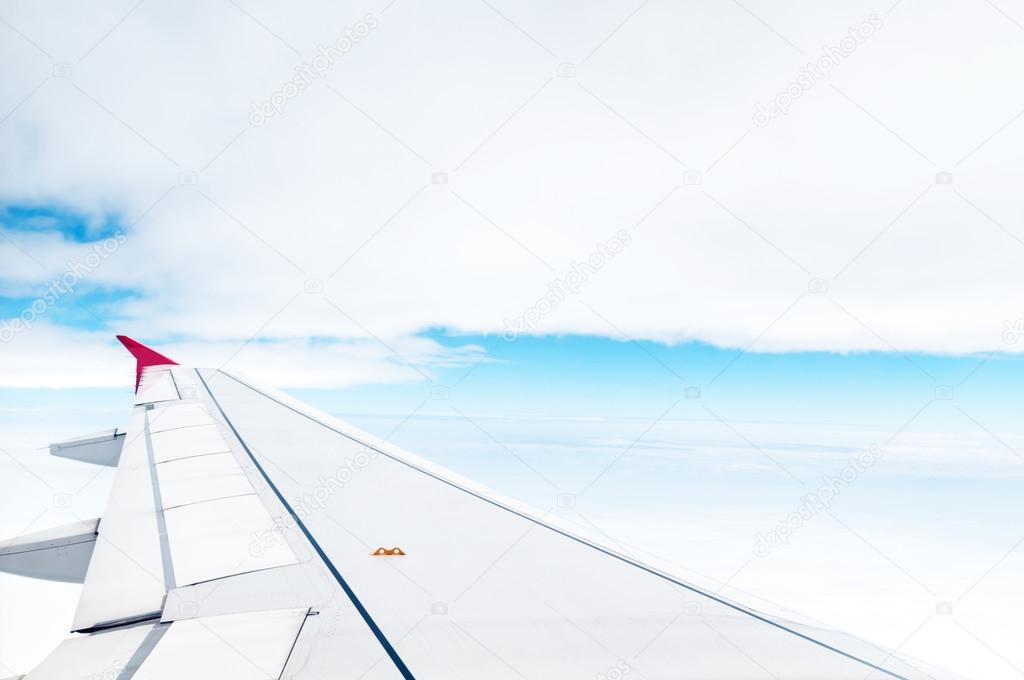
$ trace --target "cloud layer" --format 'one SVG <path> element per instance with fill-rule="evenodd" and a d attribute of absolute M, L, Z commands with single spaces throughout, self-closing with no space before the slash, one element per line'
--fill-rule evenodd
<path fill-rule="evenodd" d="M 924 10 L 906 2 L 866 9 L 862 3 L 643 4 L 636 12 L 610 2 L 584 8 L 471 2 L 439 7 L 417 2 L 314 4 L 295 12 L 262 2 L 172 4 L 152 0 L 87 11 L 70 2 L 57 11 L 30 3 L 9 6 L 0 29 L 0 110 L 10 111 L 0 124 L 0 202 L 22 205 L 56 205 L 101 224 L 114 215 L 122 226 L 125 243 L 84 276 L 83 286 L 135 293 L 95 314 L 120 333 L 240 347 L 254 335 L 280 344 L 273 353 L 290 358 L 298 338 L 319 337 L 341 341 L 311 349 L 369 367 L 363 351 L 379 339 L 419 355 L 437 351 L 413 335 L 427 328 L 499 334 L 573 273 L 579 281 L 527 332 L 593 334 L 673 342 L 696 340 L 759 351 L 865 349 L 961 353 L 1007 349 L 1002 333 L 1021 316 L 1023 216 L 1015 193 L 1024 178 L 1024 95 L 1007 86 L 1024 54 L 1020 28 L 995 9 L 943 2 Z M 3 294 L 34 297 L 90 247 L 53 232 L 24 232 L 7 223 L 0 242 Z M 31 337 L 55 350 L 109 354 L 109 338 L 61 328 L 59 316 Z M 35 350 L 20 340 L 5 348 L 7 385 L 44 378 L 21 360 Z M 632 237 L 615 258 L 591 259 L 621 229 Z M 99 373 L 77 368 L 70 382 L 96 384 Z M 768 103 L 777 106 L 768 122 L 756 115 Z"/>

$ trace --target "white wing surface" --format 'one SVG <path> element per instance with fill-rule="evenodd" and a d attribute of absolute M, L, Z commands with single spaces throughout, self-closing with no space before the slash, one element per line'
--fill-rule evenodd
<path fill-rule="evenodd" d="M 481 678 L 795 679 L 936 678 L 896 655 L 850 636 L 765 615 L 641 563 L 496 494 L 287 397 L 222 371 L 186 368 L 125 337 L 122 341 L 139 360 L 137 397 L 106 511 L 99 522 L 71 637 L 27 677 L 31 680 L 89 677 L 258 679 L 294 678 L 475 680 Z"/>

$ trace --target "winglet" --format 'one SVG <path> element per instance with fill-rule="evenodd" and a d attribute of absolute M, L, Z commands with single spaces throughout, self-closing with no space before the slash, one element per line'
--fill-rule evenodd
<path fill-rule="evenodd" d="M 178 365 L 176 362 L 129 337 L 122 335 L 115 336 L 129 352 L 135 357 L 137 362 L 135 389 L 137 393 L 143 371 L 147 367 L 161 365 Z"/>

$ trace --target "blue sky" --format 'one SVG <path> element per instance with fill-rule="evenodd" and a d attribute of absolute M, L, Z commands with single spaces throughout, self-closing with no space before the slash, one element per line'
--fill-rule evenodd
<path fill-rule="evenodd" d="M 23 261 L 34 260 L 41 271 L 34 282 L 15 275 L 0 276 L 0 319 L 14 319 L 24 315 L 33 323 L 46 322 L 71 329 L 97 331 L 109 328 L 107 321 L 116 318 L 120 304 L 142 296 L 140 291 L 110 283 L 98 283 L 86 276 L 94 266 L 88 265 L 84 257 L 90 246 L 97 246 L 124 233 L 122 221 L 115 215 L 95 217 L 55 203 L 49 202 L 38 204 L 0 204 L 0 224 L 6 241 L 19 250 L 11 255 Z M 40 261 L 20 244 L 22 240 L 37 242 L 41 238 L 67 245 L 82 258 L 58 263 Z M 57 266 L 57 275 L 44 278 L 50 266 Z M 73 265 L 77 261 L 82 268 L 76 270 Z"/>
<path fill-rule="evenodd" d="M 446 336 L 436 332 L 429 335 L 443 342 L 471 343 L 490 349 L 488 359 L 471 370 L 448 370 L 436 382 L 449 386 L 463 398 L 495 413 L 647 417 L 676 400 L 726 404 L 734 417 L 797 422 L 855 423 L 899 426 L 926 401 L 944 396 L 942 387 L 950 387 L 958 403 L 979 406 L 1008 426 L 1016 415 L 1012 397 L 1024 373 L 1024 365 L 1014 356 L 981 354 L 969 356 L 933 356 L 893 353 L 763 353 L 717 348 L 701 343 L 665 344 L 581 336 L 524 337 L 508 343 L 499 336 Z M 378 387 L 356 392 L 344 410 L 358 403 L 386 403 L 411 390 L 395 387 Z M 687 387 L 698 387 L 700 399 L 694 391 L 686 400 Z M 415 406 L 409 398 L 402 406 Z"/>
<path fill-rule="evenodd" d="M 85 243 L 103 239 L 112 236 L 124 227 L 116 216 L 98 218 L 86 216 L 73 209 L 47 202 L 39 204 L 6 204 L 0 207 L 0 222 L 6 229 L 18 232 L 58 232 L 63 238 L 76 242 Z"/>
<path fill-rule="evenodd" d="M 409 383 L 356 385 L 342 389 L 296 388 L 294 393 L 337 413 L 408 413 L 427 399 L 427 411 L 444 405 L 445 393 L 481 414 L 652 418 L 678 400 L 675 417 L 710 418 L 704 407 L 724 409 L 722 415 L 732 419 L 782 422 L 848 424 L 898 428 L 927 402 L 933 403 L 918 425 L 939 429 L 969 429 L 976 427 L 953 410 L 956 405 L 994 429 L 1015 429 L 1020 413 L 1014 398 L 1024 377 L 1024 364 L 1017 356 L 1000 354 L 959 357 L 888 353 L 792 353 L 770 354 L 716 348 L 696 342 L 670 346 L 650 341 L 634 342 L 587 336 L 522 337 L 510 342 L 499 336 L 451 336 L 434 331 L 424 334 L 445 346 L 477 345 L 488 350 L 486 358 L 468 365 L 451 368 L 423 366 L 431 381 L 417 374 Z M 101 322 L 71 303 L 47 312 L 50 322 L 100 330 Z M 95 294 L 79 298 L 92 310 L 102 314 L 128 295 Z M 403 358 L 395 356 L 391 361 L 404 367 Z"/>

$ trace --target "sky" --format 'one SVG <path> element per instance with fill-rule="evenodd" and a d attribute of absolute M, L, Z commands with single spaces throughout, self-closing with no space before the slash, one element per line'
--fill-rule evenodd
<path fill-rule="evenodd" d="M 1016 678 L 1024 667 L 1013 605 L 1024 591 L 1010 576 L 1020 568 L 1022 430 L 1018 415 L 1024 341 L 1024 214 L 1017 196 L 1024 176 L 1024 94 L 1014 84 L 1024 55 L 1024 1 L 968 0 L 856 2 L 510 2 L 488 0 L 303 3 L 300 7 L 242 0 L 195 3 L 132 0 L 94 4 L 13 1 L 0 6 L 0 358 L 0 478 L 6 535 L 101 514 L 110 475 L 44 458 L 49 441 L 124 423 L 134 375 L 115 333 L 130 335 L 185 363 L 231 369 L 277 387 L 507 494 L 559 511 L 695 578 L 839 627 L 969 677 Z M 63 637 L 76 589 L 0 576 L 0 674 L 26 671 Z M 758 556 L 756 544 L 859 454 L 878 450 L 879 460 L 787 543 Z M 37 596 L 55 604 L 46 634 L 29 638 L 21 622 Z"/>

